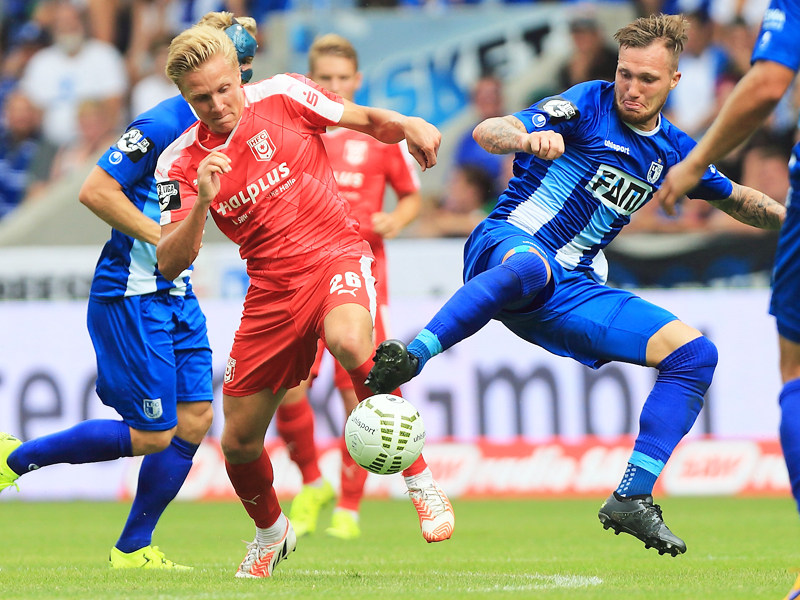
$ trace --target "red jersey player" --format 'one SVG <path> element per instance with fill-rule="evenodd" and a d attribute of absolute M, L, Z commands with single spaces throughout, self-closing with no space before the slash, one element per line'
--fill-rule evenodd
<path fill-rule="evenodd" d="M 386 110 L 356 105 L 297 75 L 282 74 L 249 86 L 241 86 L 235 47 L 222 31 L 199 25 L 177 36 L 170 45 L 166 71 L 200 119 L 162 153 L 155 173 L 161 211 L 162 236 L 157 246 L 158 270 L 171 280 L 192 263 L 199 251 L 209 211 L 219 228 L 239 246 L 251 283 L 245 299 L 241 323 L 235 335 L 223 382 L 224 424 L 221 441 L 230 482 L 256 526 L 255 537 L 237 571 L 236 577 L 267 577 L 296 546 L 296 536 L 276 497 L 271 462 L 263 446 L 266 429 L 287 388 L 296 386 L 309 375 L 319 337 L 347 371 L 359 399 L 372 394 L 363 383 L 371 365 L 375 287 L 371 272 L 372 254 L 339 194 L 321 138 L 326 126 L 337 125 L 364 132 L 390 144 L 406 139 L 410 151 L 423 169 L 434 166 L 441 136 L 437 129 L 421 119 Z"/>
<path fill-rule="evenodd" d="M 375 322 L 375 336 L 378 341 L 388 338 L 385 317 L 388 301 L 387 272 L 383 239 L 394 236 L 417 216 L 420 207 L 419 178 L 404 143 L 388 145 L 362 133 L 344 128 L 335 128 L 324 134 L 323 139 L 341 195 L 348 201 L 352 214 L 360 224 L 360 231 L 370 245 L 375 257 L 373 272 L 376 278 L 378 309 Z M 303 488 L 293 501 L 290 518 L 298 536 L 314 532 L 321 509 L 335 498 L 331 483 L 323 480 L 318 464 L 313 431 L 313 413 L 306 394 L 310 379 L 288 392 L 276 414 L 276 425 L 303 477 Z M 317 39 L 309 50 L 309 78 L 331 91 L 351 101 L 361 84 L 356 51 L 348 40 L 336 34 L 328 34 Z M 424 459 L 420 458 L 403 472 L 410 496 L 418 512 L 423 537 L 430 542 L 444 541 L 452 535 L 455 516 L 446 496 L 434 481 Z M 344 539 L 351 539 L 360 536 L 358 513 L 367 473 L 353 462 L 342 437 L 341 493 L 327 534 Z M 346 371 L 336 362 L 334 380 L 348 413 L 356 406 L 358 400 Z M 393 212 L 383 212 L 384 195 L 387 182 L 399 198 Z"/>

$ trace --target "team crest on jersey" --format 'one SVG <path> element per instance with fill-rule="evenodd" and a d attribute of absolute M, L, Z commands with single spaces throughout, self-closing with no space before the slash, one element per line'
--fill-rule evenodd
<path fill-rule="evenodd" d="M 178 209 L 181 207 L 181 202 L 180 198 L 179 185 L 176 180 L 171 180 L 157 184 L 157 194 L 161 213 Z"/>
<path fill-rule="evenodd" d="M 235 372 L 236 359 L 229 357 L 226 366 L 224 376 L 224 383 L 229 383 L 233 381 Z"/>
<path fill-rule="evenodd" d="M 344 146 L 344 158 L 350 165 L 360 165 L 366 161 L 368 149 L 368 143 L 363 140 L 346 140 Z"/>
<path fill-rule="evenodd" d="M 663 170 L 663 165 L 660 160 L 657 162 L 653 161 L 650 165 L 647 175 L 647 181 L 652 184 L 656 183 L 660 177 Z"/>
<path fill-rule="evenodd" d="M 541 109 L 551 116 L 551 121 L 556 122 L 564 120 L 569 120 L 579 116 L 579 112 L 576 106 L 568 100 L 559 97 L 555 97 L 546 100 L 541 104 Z"/>
<path fill-rule="evenodd" d="M 138 162 L 149 150 L 152 145 L 152 141 L 148 138 L 139 130 L 134 128 L 127 131 L 122 135 L 116 143 L 116 147 L 121 151 L 127 155 L 132 162 Z"/>
<path fill-rule="evenodd" d="M 265 129 L 261 131 L 249 139 L 247 142 L 256 159 L 260 161 L 267 161 L 271 159 L 275 151 L 275 146 Z"/>
<path fill-rule="evenodd" d="M 146 416 L 150 419 L 156 419 L 160 418 L 163 414 L 163 410 L 162 403 L 160 397 L 155 399 L 143 399 L 143 409 Z"/>

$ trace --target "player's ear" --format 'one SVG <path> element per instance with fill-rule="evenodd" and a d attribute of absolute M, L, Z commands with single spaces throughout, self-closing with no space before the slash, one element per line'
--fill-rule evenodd
<path fill-rule="evenodd" d="M 679 71 L 677 71 L 673 74 L 672 79 L 670 85 L 670 90 L 674 89 L 677 85 L 679 81 L 681 78 L 682 73 Z"/>
<path fill-rule="evenodd" d="M 363 73 L 359 71 L 357 71 L 355 75 L 355 89 L 356 91 L 360 89 L 363 81 Z"/>

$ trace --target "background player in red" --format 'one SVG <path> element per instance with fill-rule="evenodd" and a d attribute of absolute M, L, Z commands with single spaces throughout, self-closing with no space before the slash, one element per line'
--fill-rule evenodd
<path fill-rule="evenodd" d="M 375 258 L 373 273 L 376 279 L 378 309 L 375 320 L 375 338 L 379 340 L 387 339 L 388 288 L 384 238 L 393 238 L 418 215 L 421 204 L 418 175 L 405 143 L 384 144 L 360 132 L 344 128 L 328 129 L 323 139 L 340 193 L 350 206 L 352 216 L 359 222 L 361 235 L 369 242 Z M 303 487 L 292 503 L 290 519 L 298 536 L 315 531 L 321 508 L 333 501 L 335 494 L 332 485 L 322 478 L 314 445 L 313 412 L 307 397 L 307 390 L 321 363 L 322 352 L 318 352 L 311 379 L 288 391 L 276 414 L 276 425 L 303 477 Z M 309 77 L 324 88 L 352 101 L 361 84 L 357 53 L 349 41 L 338 34 L 327 34 L 315 40 L 309 51 Z M 435 482 L 425 460 L 421 457 L 403 472 L 411 499 L 418 511 L 423 537 L 429 542 L 445 541 L 452 535 L 454 515 L 446 496 Z M 360 535 L 358 512 L 368 471 L 358 467 L 350 456 L 342 438 L 341 493 L 326 534 L 343 539 L 353 539 Z M 348 374 L 339 364 L 334 364 L 334 383 L 343 398 L 346 414 L 353 410 L 358 401 Z M 397 195 L 397 204 L 393 212 L 383 212 L 384 196 L 387 182 Z"/>
<path fill-rule="evenodd" d="M 395 111 L 359 106 L 321 88 L 301 75 L 283 74 L 243 87 L 240 82 L 236 52 L 229 38 L 218 30 L 200 25 L 177 36 L 170 45 L 166 71 L 200 119 L 162 153 L 156 171 L 163 233 L 157 248 L 159 270 L 167 277 L 174 277 L 193 262 L 199 252 L 209 211 L 220 230 L 239 246 L 250 280 L 240 325 L 235 335 L 223 382 L 224 423 L 221 444 L 230 481 L 256 526 L 256 535 L 238 569 L 236 577 L 267 577 L 296 546 L 296 534 L 277 501 L 272 466 L 263 444 L 268 425 L 286 390 L 299 384 L 310 373 L 320 337 L 349 374 L 360 400 L 372 394 L 363 383 L 371 366 L 373 317 L 376 304 L 371 251 L 339 194 L 321 138 L 327 126 L 338 125 L 367 133 L 388 144 L 406 140 L 410 151 L 424 170 L 435 165 L 441 135 L 435 127 L 420 118 L 403 116 Z"/>

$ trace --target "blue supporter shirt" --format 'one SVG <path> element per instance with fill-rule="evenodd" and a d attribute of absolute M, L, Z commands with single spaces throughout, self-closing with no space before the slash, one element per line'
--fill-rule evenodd
<path fill-rule="evenodd" d="M 39 149 L 41 141 L 35 138 L 29 138 L 19 142 L 12 139 L 8 133 L 0 131 L 0 218 L 14 210 L 24 198 L 29 181 L 28 176 L 30 166 Z"/>
<path fill-rule="evenodd" d="M 529 132 L 548 130 L 556 131 L 564 137 L 566 150 L 558 160 L 548 161 L 526 153 L 518 153 L 515 158 L 512 178 L 488 219 L 505 220 L 533 236 L 538 244 L 568 270 L 584 271 L 600 283 L 606 283 L 608 267 L 602 250 L 630 220 L 633 213 L 649 201 L 669 168 L 684 158 L 695 145 L 693 140 L 662 116 L 659 125 L 652 131 L 644 132 L 624 123 L 617 114 L 614 101 L 614 83 L 602 81 L 592 81 L 576 85 L 558 96 L 546 98 L 515 114 Z M 733 183 L 711 165 L 689 197 L 712 200 L 730 197 Z"/>
<path fill-rule="evenodd" d="M 180 95 L 162 102 L 136 118 L 117 142 L 106 151 L 96 163 L 120 184 L 124 193 L 137 208 L 156 222 L 160 222 L 160 211 L 154 175 L 157 160 L 162 151 L 198 119 L 191 108 Z M 168 290 L 175 295 L 182 295 L 191 290 L 190 273 L 186 271 L 173 281 L 166 280 L 157 270 L 156 249 L 154 245 L 139 241 L 113 228 L 111 237 L 105 245 L 97 263 L 90 294 L 93 298 L 107 300 Z"/>

